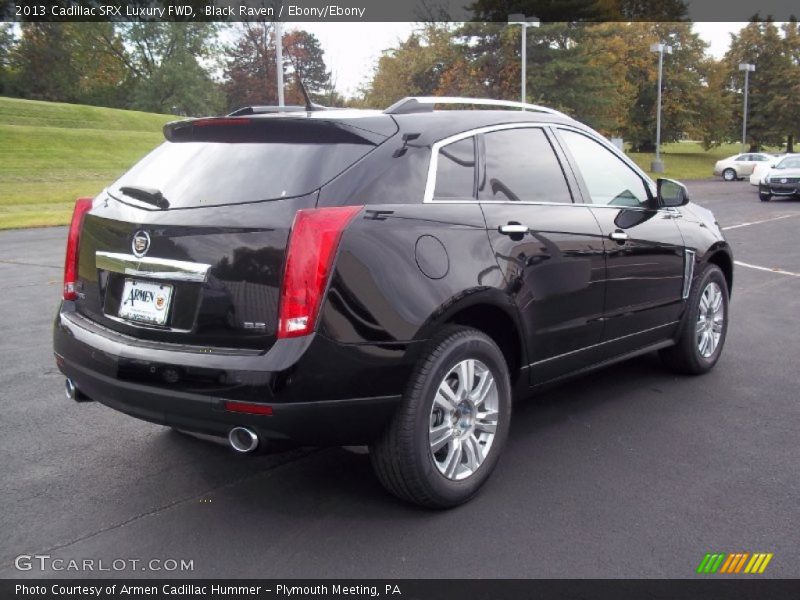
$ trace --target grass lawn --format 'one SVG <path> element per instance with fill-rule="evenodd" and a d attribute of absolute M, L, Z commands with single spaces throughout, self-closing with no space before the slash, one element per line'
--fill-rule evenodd
<path fill-rule="evenodd" d="M 68 224 L 76 197 L 95 195 L 162 141 L 161 126 L 176 117 L 172 116 L 86 106 L 24 100 L 0 97 L 0 229 Z"/>
<path fill-rule="evenodd" d="M 713 178 L 713 166 L 716 161 L 737 154 L 741 152 L 741 143 L 724 144 L 708 151 L 704 150 L 700 142 L 684 141 L 662 145 L 661 159 L 664 164 L 665 170 L 664 174 L 657 174 L 650 171 L 651 162 L 655 159 L 655 153 L 637 153 L 627 152 L 628 156 L 633 160 L 654 179 L 663 177 L 680 180 Z"/>

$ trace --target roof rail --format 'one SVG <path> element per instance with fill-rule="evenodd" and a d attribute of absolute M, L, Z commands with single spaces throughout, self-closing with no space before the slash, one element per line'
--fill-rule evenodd
<path fill-rule="evenodd" d="M 425 112 L 432 112 L 436 104 L 464 104 L 482 106 L 491 106 L 511 108 L 534 111 L 569 118 L 566 114 L 544 106 L 513 101 L 480 98 L 454 97 L 418 96 L 420 97 L 406 97 L 385 109 L 384 114 L 403 114 Z"/>

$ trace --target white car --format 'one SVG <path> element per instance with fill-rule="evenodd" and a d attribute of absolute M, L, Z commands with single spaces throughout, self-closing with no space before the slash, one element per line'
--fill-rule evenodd
<path fill-rule="evenodd" d="M 775 158 L 766 153 L 742 153 L 717 161 L 714 167 L 713 173 L 717 176 L 722 176 L 725 181 L 734 181 L 742 178 L 751 175 L 757 165 L 764 163 L 769 164 Z"/>
<path fill-rule="evenodd" d="M 800 197 L 800 154 L 795 154 L 791 155 L 787 155 L 778 162 L 775 167 L 769 170 L 763 178 L 763 182 L 759 184 L 759 197 L 762 202 L 767 202 L 774 196 Z"/>
<path fill-rule="evenodd" d="M 751 185 L 757 186 L 765 182 L 764 180 L 770 170 L 774 168 L 783 157 L 792 156 L 799 156 L 796 154 L 777 154 L 771 156 L 775 157 L 768 163 L 759 163 L 755 168 L 749 179 Z"/>

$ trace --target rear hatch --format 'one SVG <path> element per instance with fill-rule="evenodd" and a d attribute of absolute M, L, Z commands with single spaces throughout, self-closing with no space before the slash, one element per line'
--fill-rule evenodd
<path fill-rule="evenodd" d="M 199 119 L 166 125 L 164 142 L 98 197 L 85 219 L 80 239 L 77 312 L 107 328 L 140 339 L 198 346 L 262 351 L 269 348 L 276 337 L 279 294 L 288 238 L 297 209 L 314 208 L 320 187 L 338 176 L 397 131 L 394 122 L 386 116 L 346 119 L 284 116 Z"/>

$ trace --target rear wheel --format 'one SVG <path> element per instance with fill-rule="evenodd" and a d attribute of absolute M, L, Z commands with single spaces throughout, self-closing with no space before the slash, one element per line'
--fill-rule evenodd
<path fill-rule="evenodd" d="M 728 168 L 723 171 L 722 175 L 724 180 L 727 181 L 735 181 L 737 178 L 737 174 L 735 170 L 731 168 Z"/>
<path fill-rule="evenodd" d="M 487 480 L 496 464 L 506 439 L 510 422 L 511 396 L 508 370 L 502 352 L 490 338 L 481 332 L 467 327 L 451 327 L 433 340 L 426 355 L 421 359 L 410 380 L 402 403 L 390 424 L 378 440 L 370 448 L 371 462 L 379 480 L 393 494 L 404 500 L 427 507 L 444 508 L 455 506 L 469 500 Z"/>
<path fill-rule="evenodd" d="M 691 374 L 702 374 L 713 368 L 719 358 L 726 338 L 728 322 L 728 289 L 724 275 L 718 266 L 709 263 L 704 270 L 698 280 L 687 301 L 687 309 L 679 333 L 676 345 L 660 351 L 660 356 L 666 365 L 679 372 Z"/>

